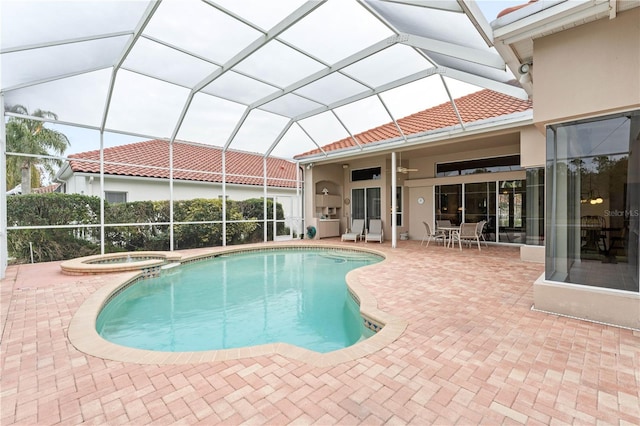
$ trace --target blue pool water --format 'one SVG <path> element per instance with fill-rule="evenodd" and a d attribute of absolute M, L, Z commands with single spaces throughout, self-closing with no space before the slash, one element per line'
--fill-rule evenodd
<path fill-rule="evenodd" d="M 347 347 L 370 335 L 370 331 L 363 326 L 358 307 L 349 295 L 344 278 L 350 270 L 380 261 L 379 257 L 362 253 L 320 250 L 269 250 L 222 256 L 173 268 L 166 275 L 140 281 L 130 286 L 111 300 L 100 313 L 96 325 L 98 333 L 107 340 L 120 345 L 150 350 L 182 352 L 237 348 L 277 342 L 284 342 L 322 353 Z"/>

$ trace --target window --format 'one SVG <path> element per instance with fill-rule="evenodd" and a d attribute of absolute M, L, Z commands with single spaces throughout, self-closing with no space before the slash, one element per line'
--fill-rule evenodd
<path fill-rule="evenodd" d="M 522 170 L 520 163 L 520 155 L 505 156 L 446 163 L 441 163 L 436 165 L 436 176 L 440 177 L 466 175 L 484 173 L 512 171 Z"/>
<path fill-rule="evenodd" d="M 356 170 L 352 170 L 351 175 L 351 179 L 354 183 L 356 181 L 373 180 L 377 180 L 381 179 L 381 167 L 377 167 L 373 168 L 361 169 Z"/>
<path fill-rule="evenodd" d="M 640 110 L 635 112 L 550 126 L 547 129 L 547 172 L 546 217 L 547 221 L 545 277 L 549 280 L 638 292 L 639 267 L 640 175 Z"/>
<path fill-rule="evenodd" d="M 396 191 L 396 226 L 401 227 L 403 223 L 402 217 L 403 217 L 402 211 L 403 203 L 402 192 L 402 188 L 401 186 L 397 186 Z"/>
<path fill-rule="evenodd" d="M 127 193 L 125 192 L 113 191 L 105 191 L 105 201 L 109 202 L 110 203 L 126 203 L 127 201 Z"/>
<path fill-rule="evenodd" d="M 529 201 L 526 204 L 526 245 L 544 245 L 544 168 L 536 168 L 526 170 L 526 195 Z"/>

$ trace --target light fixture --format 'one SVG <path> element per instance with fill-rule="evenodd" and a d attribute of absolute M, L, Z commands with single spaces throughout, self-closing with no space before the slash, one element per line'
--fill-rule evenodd
<path fill-rule="evenodd" d="M 590 191 L 587 197 L 581 197 L 581 204 L 588 204 L 586 203 L 593 205 L 602 204 L 605 200 L 599 195 L 596 196 L 593 191 Z"/>
<path fill-rule="evenodd" d="M 309 170 L 312 168 L 313 168 L 314 164 L 315 163 L 309 163 L 309 165 L 308 163 L 306 167 L 308 171 Z"/>
<path fill-rule="evenodd" d="M 588 193 L 581 195 L 580 204 L 589 204 L 593 205 L 602 204 L 605 200 L 600 196 L 599 191 L 593 189 L 591 179 L 591 174 L 589 177 L 589 189 Z"/>
<path fill-rule="evenodd" d="M 349 164 L 342 164 L 342 168 L 344 169 L 348 169 L 349 168 Z"/>
<path fill-rule="evenodd" d="M 532 79 L 531 77 L 532 69 L 532 63 L 524 63 L 519 66 L 518 71 L 520 75 L 519 80 L 520 83 L 523 84 L 531 83 Z"/>

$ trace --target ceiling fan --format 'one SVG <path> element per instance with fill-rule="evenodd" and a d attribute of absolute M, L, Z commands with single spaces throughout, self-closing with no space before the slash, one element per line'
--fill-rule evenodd
<path fill-rule="evenodd" d="M 397 172 L 400 173 L 406 174 L 410 172 L 417 172 L 418 170 L 419 169 L 412 168 L 408 168 L 400 166 L 397 167 Z"/>
<path fill-rule="evenodd" d="M 396 171 L 399 173 L 407 174 L 407 173 L 412 172 L 416 172 L 419 170 L 415 168 L 409 168 L 401 166 L 397 166 Z M 402 164 L 402 155 L 400 152 L 399 159 L 399 164 Z"/>

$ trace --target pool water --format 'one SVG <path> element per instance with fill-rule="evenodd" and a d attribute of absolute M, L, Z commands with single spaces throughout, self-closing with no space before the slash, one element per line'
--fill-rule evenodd
<path fill-rule="evenodd" d="M 380 261 L 379 256 L 344 251 L 310 250 L 269 250 L 220 256 L 209 260 L 183 265 L 160 277 L 142 280 L 130 286 L 111 300 L 100 313 L 96 326 L 98 333 L 107 340 L 125 346 L 150 350 L 179 352 L 212 350 L 245 347 L 269 343 L 284 342 L 322 353 L 345 348 L 372 334 L 364 325 L 357 305 L 348 293 L 345 281 L 346 274 L 353 269 Z"/>

